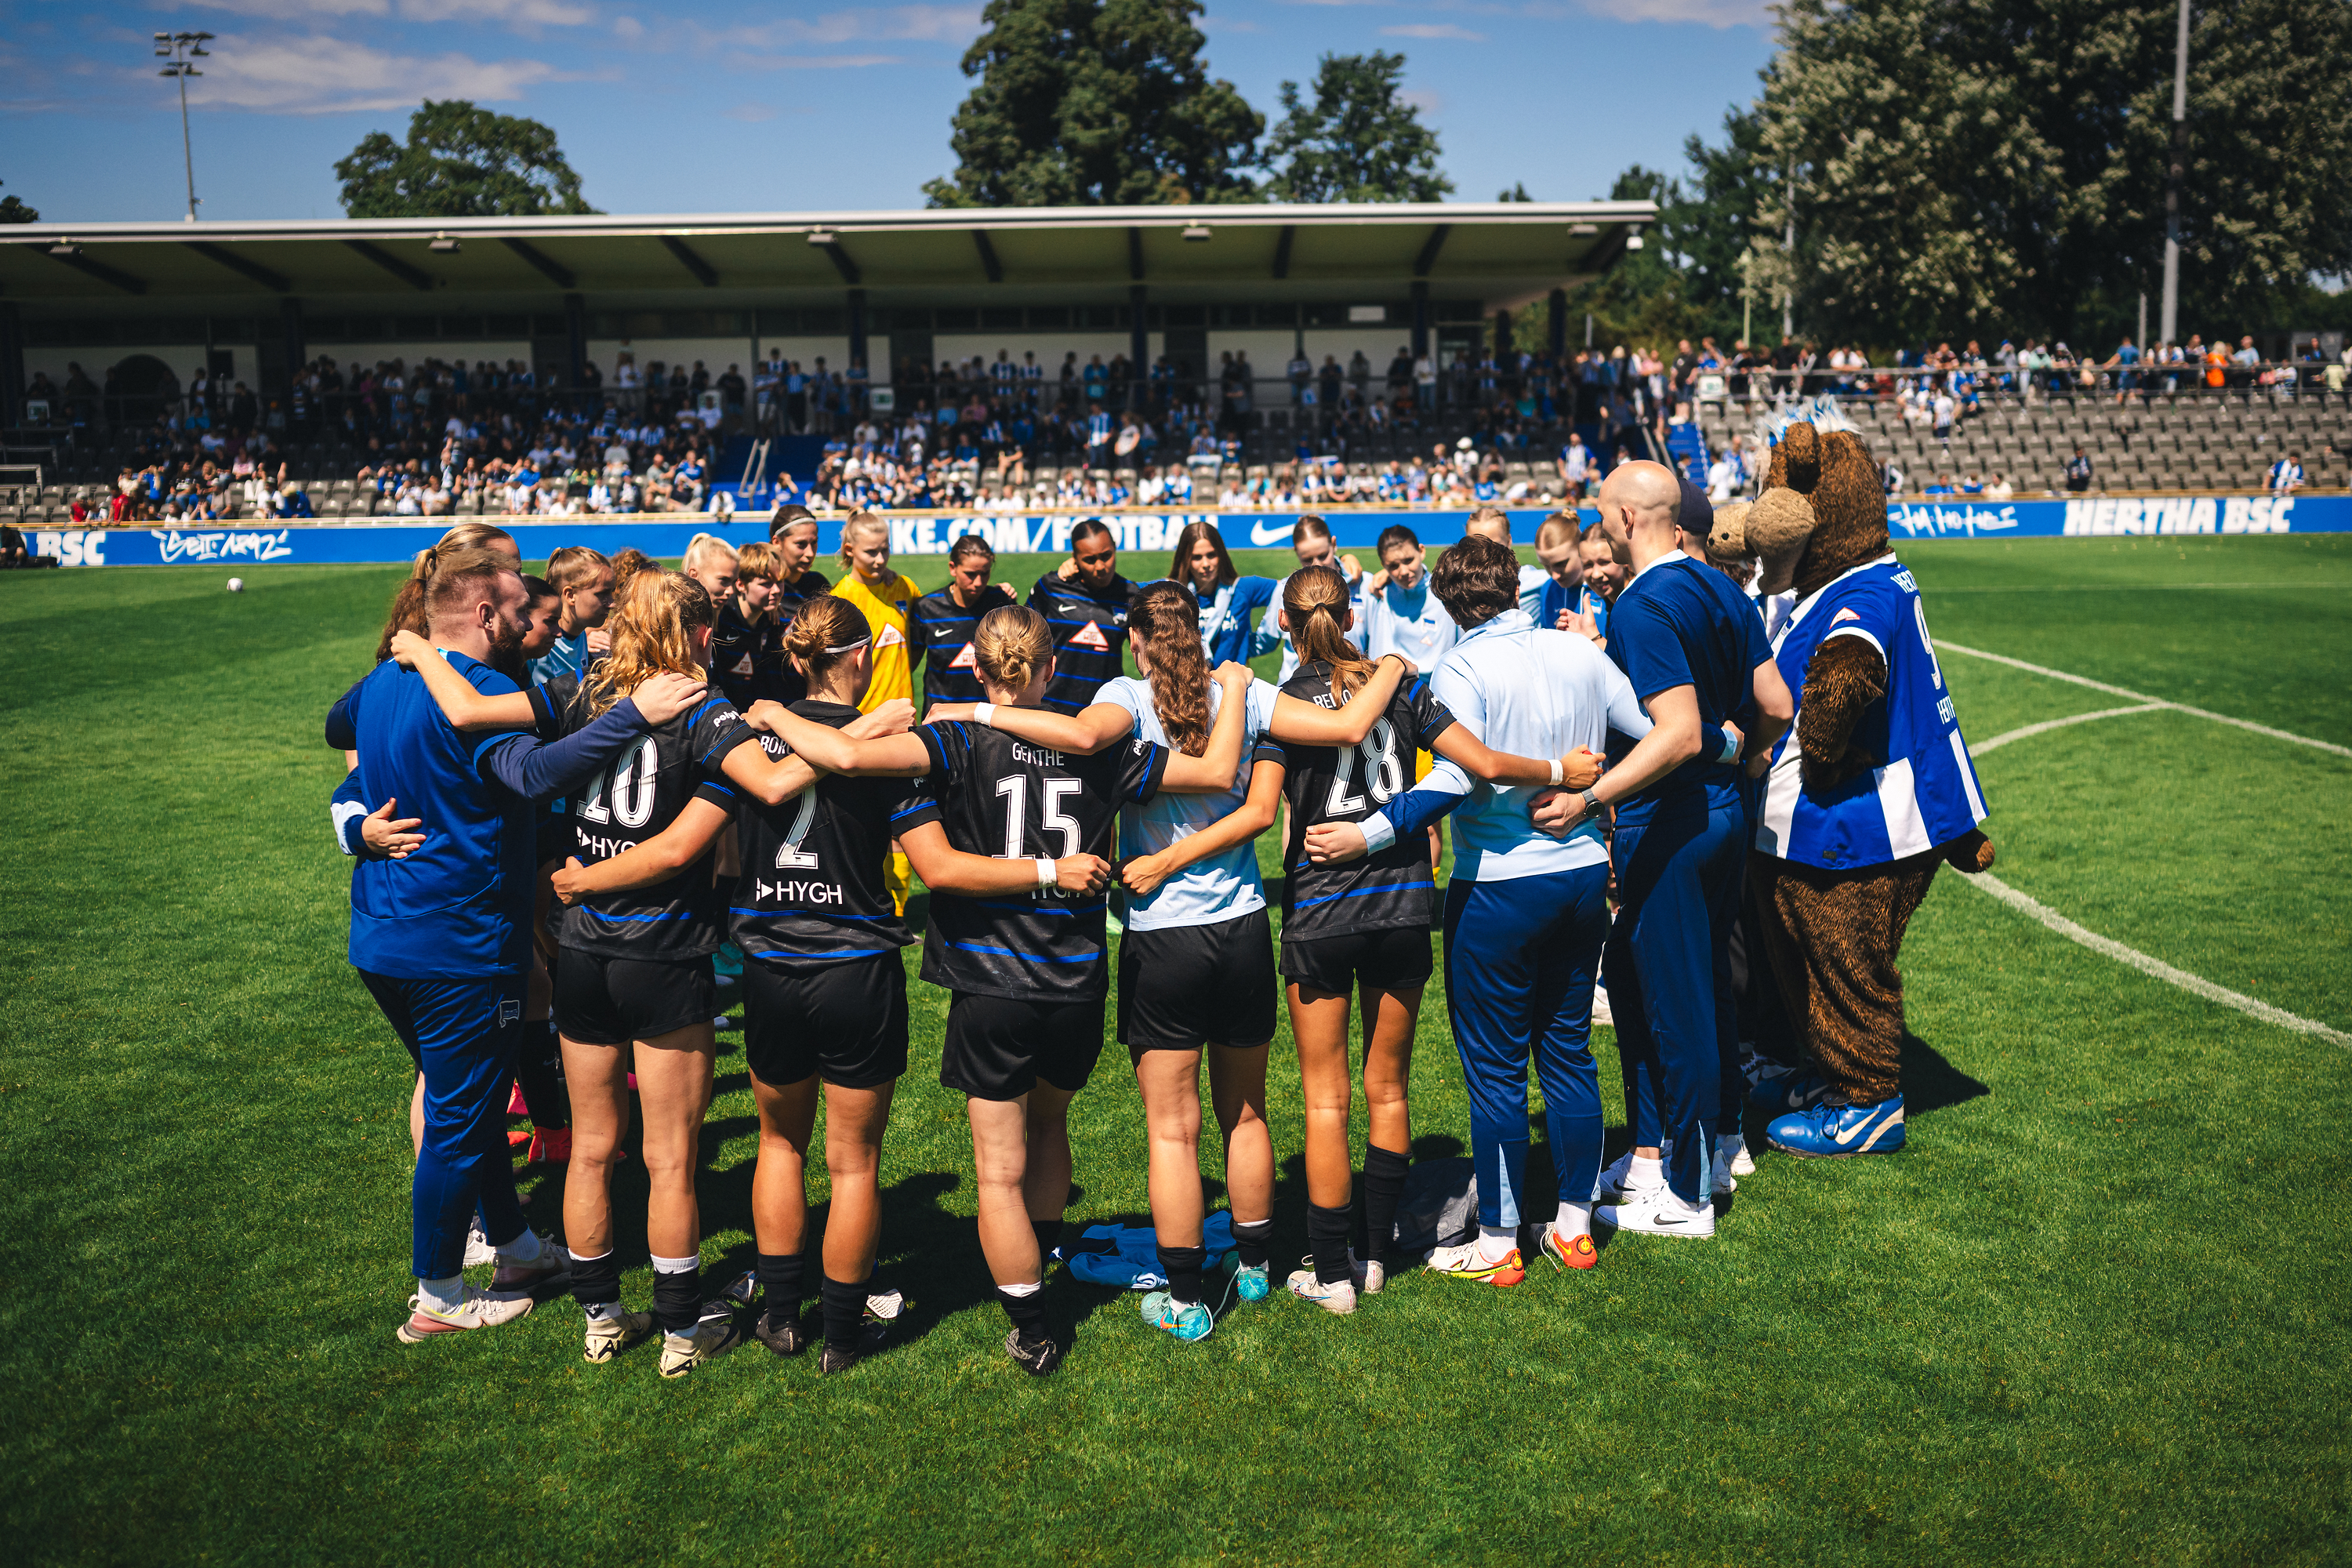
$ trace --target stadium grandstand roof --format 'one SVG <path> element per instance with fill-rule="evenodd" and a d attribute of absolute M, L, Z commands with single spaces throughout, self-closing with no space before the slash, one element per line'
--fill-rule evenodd
<path fill-rule="evenodd" d="M 1613 202 L 1274 205 L 254 221 L 37 224 L 10 229 L 0 246 L 0 299 L 27 306 L 129 300 L 523 293 L 822 292 L 860 288 L 913 300 L 1001 290 L 1004 297 L 1122 298 L 1145 284 L 1155 300 L 1271 297 L 1417 283 L 1505 308 L 1601 272 L 1657 215 L 1653 203 Z"/>

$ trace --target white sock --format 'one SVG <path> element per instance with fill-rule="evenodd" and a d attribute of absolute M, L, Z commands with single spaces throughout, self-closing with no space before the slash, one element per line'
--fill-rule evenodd
<path fill-rule="evenodd" d="M 1630 1188 L 1647 1188 L 1664 1184 L 1664 1153 L 1660 1156 L 1634 1156 L 1629 1165 L 1626 1184 Z"/>
<path fill-rule="evenodd" d="M 1478 1255 L 1482 1263 L 1490 1264 L 1501 1262 L 1517 1247 L 1516 1227 L 1490 1227 L 1481 1224 L 1477 1244 Z"/>
<path fill-rule="evenodd" d="M 1552 1226 L 1563 1237 L 1571 1237 L 1590 1232 L 1591 1205 L 1578 1205 L 1561 1201 Z"/>
<path fill-rule="evenodd" d="M 1042 1281 L 1029 1282 L 997 1286 L 996 1289 L 1003 1294 L 1018 1299 L 1024 1298 L 1036 1294 L 1042 1288 Z"/>
<path fill-rule="evenodd" d="M 683 1258 L 667 1258 L 656 1256 L 650 1259 L 656 1273 L 673 1274 L 692 1272 L 699 1268 L 700 1261 L 698 1255 L 690 1255 Z"/>
<path fill-rule="evenodd" d="M 425 1310 L 452 1312 L 458 1310 L 464 1302 L 464 1277 L 460 1274 L 442 1279 L 418 1279 L 418 1293 L 420 1304 Z"/>
<path fill-rule="evenodd" d="M 508 1243 L 495 1245 L 495 1249 L 501 1261 L 523 1264 L 537 1262 L 542 1254 L 542 1240 L 527 1224 L 522 1231 Z"/>

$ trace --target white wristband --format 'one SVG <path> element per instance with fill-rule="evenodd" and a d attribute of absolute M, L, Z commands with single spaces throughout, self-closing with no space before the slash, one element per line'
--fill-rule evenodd
<path fill-rule="evenodd" d="M 1057 879 L 1057 862 L 1051 858 L 1034 858 L 1037 872 L 1039 888 L 1054 885 Z"/>
<path fill-rule="evenodd" d="M 1564 781 L 1564 772 L 1561 759 L 1554 757 L 1549 760 L 1549 784 L 1555 786 L 1560 785 Z"/>
<path fill-rule="evenodd" d="M 1740 758 L 1740 741 L 1729 731 L 1724 729 L 1721 732 L 1723 737 L 1723 747 L 1717 759 L 1720 763 L 1726 764 L 1736 763 Z"/>
<path fill-rule="evenodd" d="M 996 705 L 991 702 L 982 701 L 974 706 L 973 714 L 974 720 L 984 727 L 992 727 L 992 718 Z"/>

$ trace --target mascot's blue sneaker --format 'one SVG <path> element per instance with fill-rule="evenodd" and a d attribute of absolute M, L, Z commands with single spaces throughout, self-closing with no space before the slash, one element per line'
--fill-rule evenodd
<path fill-rule="evenodd" d="M 1820 1104 L 1830 1089 L 1828 1081 L 1817 1074 L 1801 1070 L 1791 1070 L 1759 1077 L 1752 1084 L 1748 1097 L 1751 1106 L 1769 1113 L 1803 1111 Z"/>
<path fill-rule="evenodd" d="M 1146 1322 L 1164 1331 L 1181 1341 L 1196 1342 L 1209 1336 L 1213 1327 L 1213 1319 L 1208 1309 L 1200 1302 L 1178 1304 L 1167 1289 L 1147 1293 L 1140 1302 L 1140 1312 Z"/>
<path fill-rule="evenodd" d="M 1890 1153 L 1903 1149 L 1906 1140 L 1903 1100 L 1899 1095 L 1872 1105 L 1840 1106 L 1824 1103 L 1774 1119 L 1769 1125 L 1766 1134 L 1772 1146 L 1794 1156 L 1832 1158 Z"/>

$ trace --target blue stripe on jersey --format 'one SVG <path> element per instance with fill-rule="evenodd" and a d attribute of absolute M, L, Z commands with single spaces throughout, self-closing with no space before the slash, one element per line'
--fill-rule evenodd
<path fill-rule="evenodd" d="M 889 820 L 894 821 L 933 806 L 935 803 L 925 799 L 892 814 Z"/>
<path fill-rule="evenodd" d="M 730 907 L 730 913 L 750 916 L 803 913 L 815 915 L 833 920 L 868 921 L 891 921 L 899 918 L 895 915 L 862 915 L 846 913 L 828 909 L 811 909 L 797 907 L 769 909 Z"/>
<path fill-rule="evenodd" d="M 604 913 L 592 910 L 584 910 L 585 914 L 596 921 L 640 922 L 685 921 L 696 918 L 691 912 L 659 913 L 634 915 Z"/>
<path fill-rule="evenodd" d="M 1062 957 L 1026 953 L 1005 948 L 949 941 L 942 944 L 958 950 L 1019 958 L 1033 962 L 1054 963 L 1069 963 L 1093 962 L 1104 956 L 1100 948 L 1087 954 Z"/>
<path fill-rule="evenodd" d="M 823 952 L 793 952 L 781 949 L 763 951 L 745 950 L 749 956 L 762 959 L 793 959 L 819 957 L 830 960 L 863 956 L 873 956 L 899 951 L 896 946 L 874 950 L 833 950 Z"/>
<path fill-rule="evenodd" d="M 738 793 L 732 788 L 715 780 L 706 780 L 698 787 L 710 789 L 732 797 Z"/>
<path fill-rule="evenodd" d="M 1433 881 L 1420 881 L 1402 884 L 1386 884 L 1350 890 L 1297 901 L 1293 906 L 1294 910 L 1301 910 L 1339 900 L 1398 891 L 1433 889 Z"/>

